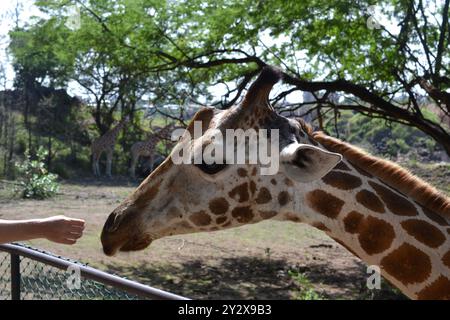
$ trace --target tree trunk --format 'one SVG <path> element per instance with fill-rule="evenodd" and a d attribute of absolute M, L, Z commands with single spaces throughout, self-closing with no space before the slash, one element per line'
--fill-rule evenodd
<path fill-rule="evenodd" d="M 50 135 L 48 136 L 47 149 L 47 168 L 50 172 L 51 169 L 52 159 L 52 139 Z"/>

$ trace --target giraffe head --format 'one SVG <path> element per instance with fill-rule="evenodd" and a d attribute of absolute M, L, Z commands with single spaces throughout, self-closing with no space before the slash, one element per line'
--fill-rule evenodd
<path fill-rule="evenodd" d="M 249 89 L 242 103 L 228 110 L 202 109 L 195 116 L 168 158 L 142 182 L 135 192 L 131 195 L 112 212 L 105 223 L 101 236 L 104 252 L 110 256 L 118 250 L 125 251 L 144 249 L 155 239 L 170 235 L 224 229 L 275 217 L 293 210 L 293 198 L 285 189 L 297 187 L 323 177 L 341 160 L 341 156 L 321 148 L 314 140 L 302 122 L 284 117 L 276 113 L 268 101 L 269 94 L 273 86 L 281 77 L 278 70 L 266 66 Z M 226 133 L 229 128 L 238 131 L 253 129 L 259 134 L 277 144 L 278 148 L 262 147 L 258 140 L 258 150 L 269 151 L 271 158 L 277 160 L 278 171 L 262 175 L 263 168 L 268 166 L 259 158 L 254 162 L 249 162 L 249 148 L 252 139 L 244 139 L 244 161 L 237 164 L 228 158 L 230 144 L 233 152 L 240 146 L 235 140 L 231 141 Z M 195 159 L 198 154 L 204 154 L 208 147 L 217 144 L 223 148 L 223 159 L 218 160 L 220 152 L 214 151 L 216 162 L 203 159 L 182 164 L 175 164 L 173 160 L 176 154 L 189 154 L 188 159 Z M 218 133 L 223 133 L 223 139 L 220 143 L 216 138 Z M 191 152 L 181 151 L 188 144 Z M 195 136 L 196 128 L 201 130 L 201 135 Z"/>

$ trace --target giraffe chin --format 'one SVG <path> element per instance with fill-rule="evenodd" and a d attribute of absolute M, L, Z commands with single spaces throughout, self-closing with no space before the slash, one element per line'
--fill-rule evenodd
<path fill-rule="evenodd" d="M 130 251 L 137 251 L 142 250 L 146 248 L 152 243 L 152 239 L 150 237 L 146 236 L 138 240 L 132 239 L 131 240 L 126 242 L 119 250 L 125 252 Z"/>
<path fill-rule="evenodd" d="M 148 236 L 144 236 L 139 238 L 134 238 L 127 240 L 124 244 L 120 245 L 117 244 L 113 245 L 103 244 L 103 249 L 104 253 L 108 256 L 113 256 L 119 251 L 124 252 L 137 251 L 142 250 L 146 248 L 152 243 L 153 239 L 152 239 Z"/>

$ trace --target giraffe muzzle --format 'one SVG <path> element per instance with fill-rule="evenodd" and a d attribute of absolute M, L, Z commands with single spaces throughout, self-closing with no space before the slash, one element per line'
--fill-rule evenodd
<path fill-rule="evenodd" d="M 104 253 L 109 256 L 113 256 L 119 251 L 135 251 L 144 249 L 151 244 L 152 240 L 151 236 L 141 231 L 141 227 L 139 223 L 139 216 L 137 212 L 130 208 L 130 207 L 127 203 L 120 206 L 111 213 L 105 223 L 101 235 L 101 241 Z"/>
<path fill-rule="evenodd" d="M 125 252 L 142 250 L 146 248 L 151 244 L 153 240 L 150 236 L 146 235 L 139 236 L 137 237 L 133 237 L 129 239 L 120 239 L 124 241 L 115 240 L 115 239 L 111 240 L 108 236 L 103 233 L 101 238 L 103 247 L 103 252 L 108 256 L 113 256 L 119 251 Z"/>

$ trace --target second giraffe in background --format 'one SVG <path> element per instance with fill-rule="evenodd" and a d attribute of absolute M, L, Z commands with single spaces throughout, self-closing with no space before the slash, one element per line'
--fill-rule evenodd
<path fill-rule="evenodd" d="M 92 146 L 91 144 L 92 164 L 93 174 L 97 177 L 101 176 L 100 175 L 99 161 L 101 156 L 104 151 L 107 157 L 106 166 L 106 175 L 111 178 L 111 170 L 113 154 L 114 149 L 119 132 L 125 127 L 129 121 L 128 117 L 123 119 L 113 128 L 100 137 L 93 141 Z"/>
<path fill-rule="evenodd" d="M 149 138 L 145 141 L 140 141 L 133 144 L 131 148 L 131 165 L 129 170 L 131 178 L 136 179 L 136 167 L 141 156 L 150 158 L 150 171 L 152 171 L 154 166 L 154 158 L 157 144 L 162 140 L 166 139 L 170 139 L 170 134 L 174 127 L 172 123 L 152 133 Z"/>

